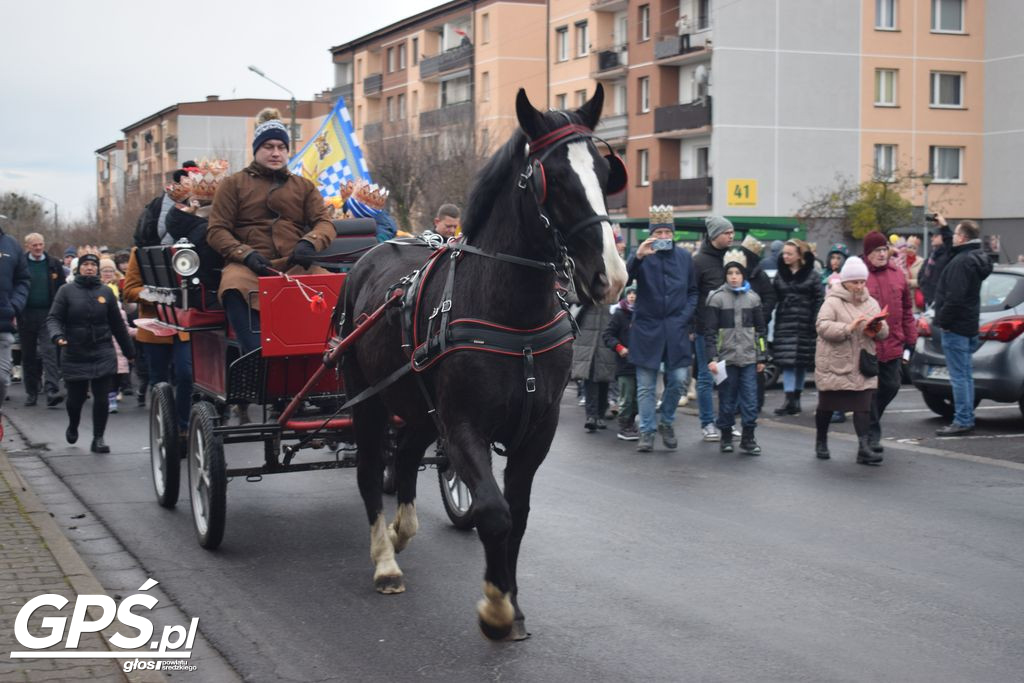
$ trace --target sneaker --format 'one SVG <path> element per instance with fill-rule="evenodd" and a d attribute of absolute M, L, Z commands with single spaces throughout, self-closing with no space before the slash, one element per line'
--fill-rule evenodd
<path fill-rule="evenodd" d="M 689 403 L 690 399 L 687 395 L 684 394 L 679 400 L 677 406 L 680 407 L 684 407 Z"/>
<path fill-rule="evenodd" d="M 601 429 L 602 430 L 607 428 L 607 424 L 605 420 L 599 417 L 596 421 L 596 425 L 597 429 Z"/>
<path fill-rule="evenodd" d="M 635 441 L 639 439 L 640 434 L 636 427 L 632 426 L 622 428 L 617 434 L 618 439 L 629 441 Z"/>
<path fill-rule="evenodd" d="M 676 450 L 678 443 L 674 432 L 673 425 L 662 423 L 658 425 L 658 431 L 662 438 L 663 443 L 666 449 L 671 450 Z"/>
<path fill-rule="evenodd" d="M 54 407 L 58 405 L 65 400 L 63 395 L 57 394 L 53 394 L 48 396 L 46 402 L 47 407 Z"/>
<path fill-rule="evenodd" d="M 598 428 L 597 419 L 593 417 L 588 417 L 585 422 L 584 428 L 588 432 L 595 432 Z"/>
<path fill-rule="evenodd" d="M 655 438 L 654 432 L 641 432 L 639 436 L 637 448 L 637 452 L 651 452 L 653 449 Z"/>
<path fill-rule="evenodd" d="M 714 424 L 710 423 L 702 427 L 702 439 L 706 442 L 716 442 L 720 440 L 720 432 Z"/>
<path fill-rule="evenodd" d="M 586 404 L 586 398 L 581 396 L 578 400 L 578 405 L 581 406 L 585 406 Z"/>
<path fill-rule="evenodd" d="M 117 413 L 119 405 L 116 395 L 111 397 L 108 401 L 108 413 L 113 414 Z"/>
<path fill-rule="evenodd" d="M 737 426 L 734 425 L 732 428 L 732 435 L 736 438 L 740 438 L 742 437 L 742 433 L 741 429 Z"/>

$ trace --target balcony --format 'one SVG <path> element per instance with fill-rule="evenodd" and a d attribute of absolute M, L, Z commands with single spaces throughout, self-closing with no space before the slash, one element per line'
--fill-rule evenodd
<path fill-rule="evenodd" d="M 596 67 L 591 76 L 596 79 L 605 80 L 609 80 L 621 77 L 625 75 L 628 62 L 628 53 L 625 45 L 601 49 L 596 52 Z"/>
<path fill-rule="evenodd" d="M 697 101 L 686 104 L 679 104 L 655 108 L 655 135 L 660 138 L 680 138 L 698 134 L 706 133 L 711 124 L 711 97 L 705 97 L 705 103 Z"/>
<path fill-rule="evenodd" d="M 628 0 L 592 0 L 590 4 L 590 10 L 597 12 L 612 12 L 610 13 L 625 11 L 628 6 Z"/>
<path fill-rule="evenodd" d="M 331 99 L 336 102 L 340 98 L 344 99 L 346 106 L 351 106 L 354 93 L 354 87 L 352 83 L 337 85 L 336 87 L 331 90 Z"/>
<path fill-rule="evenodd" d="M 368 97 L 373 96 L 379 96 L 382 90 L 382 73 L 375 73 L 373 74 L 368 74 L 364 79 L 363 84 L 364 96 Z"/>
<path fill-rule="evenodd" d="M 132 163 L 138 161 L 138 151 L 129 151 L 126 156 L 127 162 Z"/>
<path fill-rule="evenodd" d="M 712 206 L 712 177 L 703 177 L 702 178 L 658 180 L 652 182 L 652 204 L 667 204 L 677 207 L 690 206 L 694 207 L 703 206 Z"/>
<path fill-rule="evenodd" d="M 436 109 L 425 111 L 420 114 L 420 127 L 423 131 L 436 129 L 446 126 L 467 126 L 472 127 L 474 115 L 474 105 L 470 100 Z"/>
<path fill-rule="evenodd" d="M 673 33 L 659 34 L 654 47 L 654 56 L 657 64 L 668 66 L 703 60 L 709 54 L 711 31 L 704 31 L 700 33 L 691 33 L 684 37 Z"/>
<path fill-rule="evenodd" d="M 625 139 L 628 131 L 628 116 L 625 114 L 607 116 L 601 119 L 595 131 L 596 135 L 611 142 Z"/>
<path fill-rule="evenodd" d="M 166 138 L 165 144 L 167 153 L 170 154 L 176 154 L 178 146 L 178 139 L 176 135 L 171 135 Z"/>
<path fill-rule="evenodd" d="M 465 44 L 448 50 L 438 55 L 423 58 L 420 62 L 420 79 L 424 81 L 436 80 L 442 75 L 472 66 L 475 47 L 471 44 Z"/>

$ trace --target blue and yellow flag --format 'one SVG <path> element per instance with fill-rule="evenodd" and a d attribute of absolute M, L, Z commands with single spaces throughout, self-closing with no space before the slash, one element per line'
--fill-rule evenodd
<path fill-rule="evenodd" d="M 361 179 L 372 182 L 362 151 L 355 137 L 352 121 L 343 99 L 339 96 L 336 106 L 312 139 L 289 161 L 288 168 L 293 173 L 307 178 L 317 185 L 324 198 L 340 195 L 340 186 L 348 181 Z"/>

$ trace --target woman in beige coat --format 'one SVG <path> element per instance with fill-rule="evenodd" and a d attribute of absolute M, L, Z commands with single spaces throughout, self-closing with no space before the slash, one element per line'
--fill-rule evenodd
<path fill-rule="evenodd" d="M 882 456 L 871 451 L 868 445 L 871 401 L 877 386 L 877 376 L 866 377 L 861 370 L 862 350 L 874 358 L 877 369 L 875 338 L 884 339 L 888 334 L 888 326 L 884 319 L 868 324 L 880 311 L 878 303 L 869 295 L 866 287 L 867 267 L 859 257 L 849 257 L 840 272 L 840 282 L 830 287 L 816 320 L 817 340 L 815 358 L 815 379 L 819 400 L 815 415 L 816 429 L 816 454 L 819 459 L 830 459 L 827 443 L 827 434 L 833 411 L 853 411 L 853 420 L 859 443 L 857 458 L 858 464 L 877 465 L 883 460 Z"/>

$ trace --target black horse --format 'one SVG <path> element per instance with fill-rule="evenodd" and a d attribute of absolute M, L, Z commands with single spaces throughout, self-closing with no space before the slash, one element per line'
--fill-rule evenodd
<path fill-rule="evenodd" d="M 394 557 L 418 530 L 414 501 L 418 466 L 426 449 L 442 434 L 450 464 L 472 492 L 474 521 L 487 556 L 483 597 L 478 606 L 481 629 L 491 639 L 528 637 L 517 601 L 516 565 L 522 538 L 526 528 L 533 476 L 548 452 L 558 422 L 559 402 L 569 377 L 573 345 L 564 342 L 533 356 L 524 374 L 524 355 L 461 350 L 438 356 L 418 377 L 411 373 L 353 408 L 358 455 L 358 484 L 368 513 L 375 588 L 383 594 L 404 591 L 403 575 Z M 599 84 L 593 98 L 574 112 L 539 112 L 520 89 L 515 103 L 520 128 L 489 161 L 474 184 L 464 216 L 464 239 L 441 252 L 417 299 L 424 311 L 414 324 L 420 341 L 438 329 L 438 319 L 486 321 L 501 331 L 544 329 L 563 313 L 556 292 L 556 279 L 571 280 L 581 299 L 611 304 L 626 283 L 625 265 L 617 254 L 604 200 L 605 190 L 617 191 L 625 185 L 625 170 L 617 156 L 600 154 L 591 135 L 602 109 L 603 91 Z M 383 243 L 364 256 L 349 273 L 345 284 L 343 336 L 386 299 L 391 287 L 424 264 L 430 251 L 409 244 Z M 392 375 L 397 368 L 410 364 L 408 337 L 403 337 L 401 311 L 394 307 L 348 351 L 342 361 L 347 391 L 352 396 Z M 382 511 L 383 447 L 389 412 L 403 419 L 395 459 L 398 507 L 394 521 L 388 526 Z M 503 494 L 491 471 L 490 451 L 495 442 L 507 446 Z M 449 284 L 448 271 L 454 266 L 457 274 Z"/>

